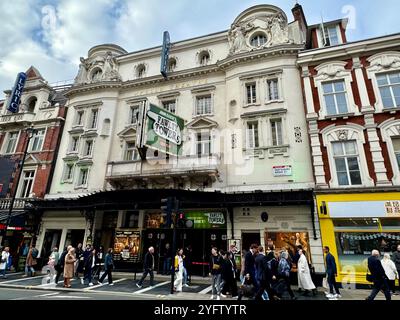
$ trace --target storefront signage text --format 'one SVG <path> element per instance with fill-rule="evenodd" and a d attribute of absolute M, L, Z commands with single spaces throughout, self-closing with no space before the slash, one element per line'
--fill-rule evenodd
<path fill-rule="evenodd" d="M 292 174 L 292 167 L 288 165 L 289 166 L 274 166 L 273 169 L 273 176 L 277 177 L 282 176 L 291 176 Z"/>
<path fill-rule="evenodd" d="M 22 72 L 17 75 L 17 78 L 14 86 L 8 103 L 7 110 L 13 113 L 18 113 L 19 109 L 19 106 L 22 94 L 25 84 L 27 76 L 25 73 Z"/>

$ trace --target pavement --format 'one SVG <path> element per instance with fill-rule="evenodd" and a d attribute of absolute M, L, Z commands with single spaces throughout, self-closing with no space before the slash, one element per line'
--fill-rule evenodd
<path fill-rule="evenodd" d="M 134 273 L 127 273 L 115 272 L 113 274 L 114 286 L 109 286 L 106 278 L 103 285 L 95 280 L 93 286 L 82 284 L 80 279 L 74 278 L 71 282 L 71 288 L 64 288 L 62 277 L 57 285 L 50 282 L 50 276 L 46 274 L 40 274 L 34 277 L 25 277 L 23 273 L 11 273 L 7 274 L 7 279 L 0 278 L 0 300 L 109 300 L 210 300 L 211 290 L 211 278 L 206 278 L 193 276 L 189 287 L 183 287 L 183 292 L 179 293 L 170 294 L 170 276 L 155 275 L 154 286 L 150 287 L 149 276 L 144 282 L 142 288 L 138 288 L 136 284 L 141 275 L 137 274 L 137 279 L 134 280 Z M 338 300 L 364 300 L 369 294 L 371 290 L 355 289 L 341 289 L 342 297 Z M 305 296 L 297 292 L 297 287 L 292 286 L 298 300 L 327 300 L 324 293 L 325 288 L 319 288 L 316 296 Z M 375 300 L 385 300 L 384 296 L 381 292 Z M 400 300 L 400 296 L 393 296 L 393 300 Z M 223 300 L 235 300 L 229 297 L 221 299 Z M 283 300 L 290 298 L 284 295 Z"/>

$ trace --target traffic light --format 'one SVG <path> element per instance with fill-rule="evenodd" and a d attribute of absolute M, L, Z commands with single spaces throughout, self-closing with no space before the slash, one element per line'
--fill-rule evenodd
<path fill-rule="evenodd" d="M 194 227 L 194 221 L 192 220 L 188 220 L 183 212 L 180 212 L 178 215 L 177 224 L 177 228 L 182 228 L 189 229 Z"/>
<path fill-rule="evenodd" d="M 166 227 L 170 228 L 172 223 L 172 213 L 174 206 L 174 200 L 172 197 L 168 197 L 168 198 L 161 199 L 161 210 L 163 215 L 166 215 Z"/>

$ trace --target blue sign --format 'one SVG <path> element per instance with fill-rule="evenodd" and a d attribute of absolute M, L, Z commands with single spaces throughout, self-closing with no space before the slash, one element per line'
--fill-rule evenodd
<path fill-rule="evenodd" d="M 164 78 L 167 78 L 167 72 L 169 56 L 170 42 L 170 37 L 168 31 L 165 31 L 163 35 L 163 42 L 161 58 L 161 69 L 160 71 Z"/>
<path fill-rule="evenodd" d="M 24 72 L 22 72 L 17 75 L 17 78 L 11 94 L 10 99 L 8 103 L 7 110 L 13 113 L 18 113 L 19 109 L 19 105 L 21 100 L 22 92 L 23 91 L 27 76 Z"/>

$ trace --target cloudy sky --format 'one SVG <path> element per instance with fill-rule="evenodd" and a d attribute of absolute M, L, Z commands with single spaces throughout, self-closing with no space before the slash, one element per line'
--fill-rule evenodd
<path fill-rule="evenodd" d="M 11 89 L 18 72 L 27 70 L 33 64 L 50 83 L 73 79 L 76 74 L 80 56 L 86 56 L 90 47 L 103 43 L 116 43 L 128 51 L 132 51 L 160 45 L 163 31 L 169 30 L 172 42 L 228 29 L 231 23 L 240 12 L 253 5 L 267 3 L 280 6 L 292 21 L 291 9 L 296 2 L 292 0 L 269 0 L 265 1 L 251 0 L 118 0 L 0 0 L 0 98 L 4 97 L 2 90 Z M 400 26 L 398 22 L 398 15 L 400 4 L 399 0 L 337 0 L 333 1 L 309 0 L 298 0 L 302 5 L 309 24 L 321 23 L 321 14 L 325 21 L 346 17 L 350 19 L 348 37 L 350 41 L 400 32 Z M 370 19 L 377 16 L 381 19 Z"/>

